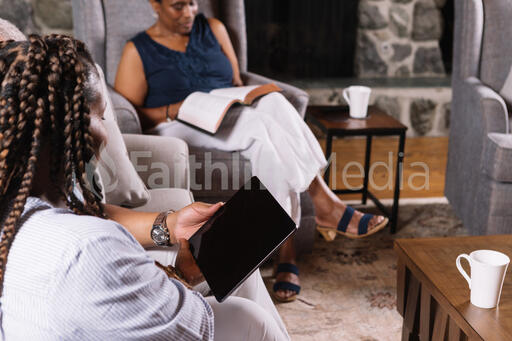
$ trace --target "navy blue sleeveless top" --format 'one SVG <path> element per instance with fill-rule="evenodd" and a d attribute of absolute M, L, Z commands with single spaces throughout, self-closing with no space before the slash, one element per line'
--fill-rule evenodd
<path fill-rule="evenodd" d="M 183 100 L 191 93 L 197 91 L 208 92 L 216 88 L 231 87 L 233 75 L 232 67 L 226 55 L 222 52 L 221 47 L 213 33 L 206 18 L 203 14 L 197 14 L 190 35 L 186 51 L 182 52 L 170 49 L 152 39 L 144 30 L 131 39 L 135 46 L 142 60 L 146 79 L 148 84 L 148 92 L 143 107 L 153 108 L 175 103 Z"/>

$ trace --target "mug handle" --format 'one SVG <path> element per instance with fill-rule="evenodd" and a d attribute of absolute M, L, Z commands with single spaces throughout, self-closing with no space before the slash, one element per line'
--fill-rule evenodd
<path fill-rule="evenodd" d="M 345 100 L 350 107 L 350 100 L 348 94 L 348 88 L 347 88 L 343 90 L 342 94 Z"/>
<path fill-rule="evenodd" d="M 471 280 L 470 278 L 464 269 L 462 268 L 460 260 L 463 258 L 467 260 L 469 263 L 471 268 L 471 260 L 468 254 L 462 254 L 458 256 L 456 260 L 456 264 L 457 268 L 462 275 L 466 280 L 468 283 L 470 290 L 471 288 Z"/>

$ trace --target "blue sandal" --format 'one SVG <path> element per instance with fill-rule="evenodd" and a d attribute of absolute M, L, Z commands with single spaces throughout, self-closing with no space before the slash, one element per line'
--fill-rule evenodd
<path fill-rule="evenodd" d="M 273 287 L 273 296 L 277 301 L 282 302 L 290 302 L 295 300 L 300 292 L 301 288 L 300 286 L 286 281 L 281 281 L 275 283 Z M 284 272 L 288 273 L 292 273 L 299 276 L 299 271 L 297 266 L 293 264 L 289 263 L 282 263 L 277 266 L 276 275 Z M 280 290 L 287 290 L 292 291 L 296 293 L 286 298 L 280 297 L 276 292 Z"/>
<path fill-rule="evenodd" d="M 346 237 L 353 239 L 357 239 L 366 237 L 375 233 L 383 229 L 388 223 L 389 219 L 385 217 L 383 221 L 378 224 L 370 231 L 368 231 L 368 225 L 370 221 L 374 216 L 373 214 L 364 214 L 361 218 L 358 225 L 358 230 L 357 234 L 347 232 L 347 229 L 350 222 L 355 211 L 353 207 L 347 206 L 343 215 L 338 224 L 337 230 L 332 228 L 324 226 L 317 226 L 317 230 L 319 231 L 326 241 L 333 241 L 338 233 Z"/>

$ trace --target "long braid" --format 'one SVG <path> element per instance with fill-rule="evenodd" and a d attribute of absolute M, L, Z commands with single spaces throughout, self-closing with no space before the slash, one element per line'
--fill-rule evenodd
<path fill-rule="evenodd" d="M 86 208 L 92 215 L 99 215 L 102 211 L 98 201 L 90 189 L 93 186 L 88 181 L 86 170 L 86 161 L 90 160 L 94 155 L 93 143 L 93 139 L 87 128 L 90 124 L 90 110 L 84 98 L 83 94 L 85 90 L 85 77 L 83 77 L 84 72 L 82 65 L 78 65 L 74 68 L 80 80 L 77 84 L 73 98 L 74 106 L 74 120 L 80 122 L 80 126 L 75 127 L 75 148 L 77 151 L 77 174 L 82 174 L 77 179 L 82 191 L 86 203 L 90 204 Z M 84 51 L 85 47 L 83 43 L 79 41 L 75 41 L 77 51 Z"/>
<path fill-rule="evenodd" d="M 62 150 L 63 144 L 60 132 L 63 131 L 62 123 L 62 119 L 59 114 L 60 97 L 57 90 L 60 86 L 62 69 L 60 60 L 57 52 L 53 49 L 49 49 L 48 54 L 48 73 L 47 77 L 48 89 L 48 113 L 50 117 L 50 143 L 57 150 Z M 50 153 L 50 178 L 55 191 L 61 195 L 62 199 L 66 201 L 65 196 L 58 184 L 58 177 L 60 173 L 61 163 L 61 156 L 56 153 Z"/>
<path fill-rule="evenodd" d="M 16 143 L 13 147 L 14 149 L 18 146 L 22 147 L 30 140 L 30 148 L 28 160 L 22 160 L 19 165 L 22 176 L 18 191 L 13 203 L 12 207 L 3 226 L 0 242 L 0 278 L 3 282 L 9 248 L 19 227 L 17 223 L 22 213 L 31 188 L 39 153 L 45 108 L 44 99 L 36 97 L 37 93 L 36 89 L 39 83 L 39 75 L 42 70 L 42 64 L 45 58 L 43 44 L 41 39 L 31 38 L 31 45 L 29 46 L 25 69 L 21 76 L 20 88 L 18 94 L 20 111 L 24 115 L 18 115 L 17 127 L 19 132 L 16 136 Z M 32 130 L 31 136 L 24 132 Z M 32 123 L 26 118 L 33 118 Z M 3 288 L 3 284 L 0 288 L 0 295 Z"/>
<path fill-rule="evenodd" d="M 19 85 L 21 82 L 21 74 L 17 67 L 13 67 L 25 62 L 26 56 L 13 55 L 17 52 L 15 51 L 5 57 L 11 59 L 10 68 L 3 63 L 3 68 L 5 72 L 5 76 L 2 84 L 2 88 L 0 103 L 0 130 L 2 146 L 2 150 L 0 153 L 0 188 L 7 188 L 12 177 L 1 176 L 5 173 L 12 174 L 12 169 L 17 168 L 19 164 L 14 157 L 16 155 L 12 151 L 11 144 L 14 140 L 18 131 L 17 121 L 24 121 L 24 111 L 15 109 L 19 106 L 18 93 Z M 15 50 L 21 50 L 21 47 Z"/>
<path fill-rule="evenodd" d="M 3 288 L 3 283 L 9 249 L 19 228 L 19 221 L 24 209 L 26 201 L 31 192 L 42 144 L 51 147 L 50 159 L 51 181 L 53 186 L 57 188 L 70 209 L 79 214 L 88 214 L 104 217 L 101 202 L 86 188 L 85 163 L 93 155 L 92 138 L 89 132 L 90 119 L 86 89 L 86 80 L 87 67 L 91 68 L 92 60 L 89 54 L 81 44 L 78 50 L 76 41 L 69 37 L 54 35 L 46 37 L 30 36 L 29 42 L 0 42 L 0 77 L 2 78 L 0 96 L 0 222 L 2 227 L 0 243 L 0 296 Z M 77 183 L 84 194 L 84 202 L 80 201 L 74 194 L 73 190 Z M 63 173 L 64 188 L 60 181 Z"/>

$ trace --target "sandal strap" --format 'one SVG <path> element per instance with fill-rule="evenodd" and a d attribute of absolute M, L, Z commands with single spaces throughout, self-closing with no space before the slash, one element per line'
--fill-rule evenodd
<path fill-rule="evenodd" d="M 368 225 L 370 221 L 373 217 L 375 215 L 371 214 L 364 214 L 361 218 L 358 225 L 358 235 L 364 235 L 368 233 Z"/>
<path fill-rule="evenodd" d="M 276 274 L 279 273 L 285 272 L 286 273 L 292 273 L 298 276 L 299 276 L 299 270 L 297 266 L 293 264 L 289 263 L 279 263 L 277 267 Z"/>
<path fill-rule="evenodd" d="M 276 292 L 280 290 L 287 290 L 295 292 L 297 294 L 299 294 L 301 289 L 301 287 L 300 286 L 289 282 L 283 281 L 281 282 L 276 282 L 273 287 L 274 292 Z"/>
<path fill-rule="evenodd" d="M 350 222 L 355 211 L 351 206 L 346 206 L 345 212 L 344 213 L 338 224 L 338 225 L 337 229 L 342 232 L 346 232 L 347 229 Z"/>

